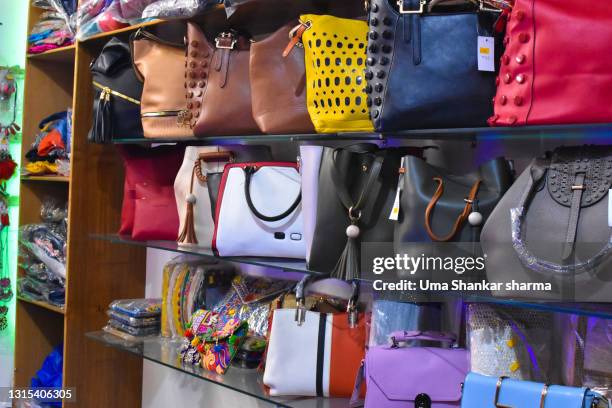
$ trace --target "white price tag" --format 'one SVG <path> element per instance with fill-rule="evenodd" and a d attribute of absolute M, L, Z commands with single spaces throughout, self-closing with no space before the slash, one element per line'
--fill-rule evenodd
<path fill-rule="evenodd" d="M 495 72 L 495 63 L 494 58 L 495 54 L 494 45 L 494 38 L 492 37 L 478 36 L 478 47 L 477 51 L 478 59 L 478 70 L 480 71 Z"/>
<path fill-rule="evenodd" d="M 402 189 L 404 173 L 401 171 L 398 177 L 398 183 L 395 198 L 392 209 L 390 214 L 389 219 L 394 221 L 398 221 L 399 216 L 400 204 L 400 193 Z M 400 167 L 404 170 L 404 159 L 402 156 Z"/>

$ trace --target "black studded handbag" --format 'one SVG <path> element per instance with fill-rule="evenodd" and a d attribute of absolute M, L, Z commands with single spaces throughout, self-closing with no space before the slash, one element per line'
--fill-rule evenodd
<path fill-rule="evenodd" d="M 467 127 L 484 126 L 492 111 L 491 101 L 495 91 L 495 72 L 478 71 L 478 36 L 494 37 L 492 31 L 497 14 L 476 10 L 474 5 L 455 5 L 443 8 L 444 12 L 438 12 L 436 7 L 429 8 L 430 0 L 400 0 L 393 4 L 397 0 L 371 0 L 369 11 L 369 26 L 366 74 L 368 99 L 372 120 L 377 131 L 430 128 Z"/>

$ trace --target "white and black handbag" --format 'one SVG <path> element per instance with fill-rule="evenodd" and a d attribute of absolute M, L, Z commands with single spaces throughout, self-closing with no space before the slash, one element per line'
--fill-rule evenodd
<path fill-rule="evenodd" d="M 250 163 L 232 163 L 225 166 L 220 184 L 215 214 L 215 229 L 213 239 L 213 249 L 220 256 L 254 256 L 304 259 L 306 253 L 301 206 L 301 179 L 296 162 L 252 162 Z"/>

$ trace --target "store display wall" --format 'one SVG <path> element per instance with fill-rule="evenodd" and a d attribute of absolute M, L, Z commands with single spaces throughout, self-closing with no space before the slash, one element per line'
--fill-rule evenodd
<path fill-rule="evenodd" d="M 0 7 L 0 56 L 0 65 L 12 66 L 17 65 L 23 67 L 25 58 L 25 51 L 26 33 L 23 29 L 27 21 L 27 12 L 28 6 L 27 2 L 1 2 Z M 12 383 L 13 365 L 15 300 L 9 304 L 9 315 L 8 329 L 0 333 L 0 387 L 8 386 Z M 14 177 L 8 184 L 8 193 L 16 199 L 10 200 L 9 217 L 14 221 L 9 228 L 8 243 L 9 247 L 8 268 L 13 286 L 13 293 L 16 293 L 15 285 L 16 268 L 17 228 L 19 183 L 18 177 Z M 13 158 L 19 162 L 21 156 L 20 149 L 21 134 L 19 133 L 12 140 L 10 146 L 10 152 Z M 17 123 L 21 124 L 22 99 L 23 95 L 23 81 L 18 81 Z"/>

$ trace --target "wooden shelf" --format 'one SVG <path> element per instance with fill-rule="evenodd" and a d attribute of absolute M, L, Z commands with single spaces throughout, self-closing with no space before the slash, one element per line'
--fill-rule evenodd
<path fill-rule="evenodd" d="M 65 62 L 67 63 L 73 61 L 75 56 L 76 45 L 71 45 L 54 49 L 42 53 L 36 54 L 28 54 L 27 56 L 28 60 L 37 61 L 61 62 Z"/>
<path fill-rule="evenodd" d="M 129 32 L 134 31 L 140 28 L 154 26 L 163 22 L 164 20 L 155 19 L 157 20 L 153 20 L 144 22 L 126 27 L 119 29 L 95 34 L 84 39 L 78 42 L 86 42 L 93 41 L 99 39 L 104 39 L 112 37 L 120 34 Z"/>
<path fill-rule="evenodd" d="M 70 181 L 70 177 L 66 176 L 52 175 L 47 175 L 45 176 L 21 176 L 21 180 L 24 181 L 33 181 L 50 182 L 69 183 Z"/>
<path fill-rule="evenodd" d="M 61 308 L 57 306 L 52 305 L 46 302 L 29 299 L 21 296 L 17 296 L 18 300 L 22 302 L 28 303 L 48 310 L 57 313 L 61 314 L 65 314 L 65 312 L 64 308 Z"/>

